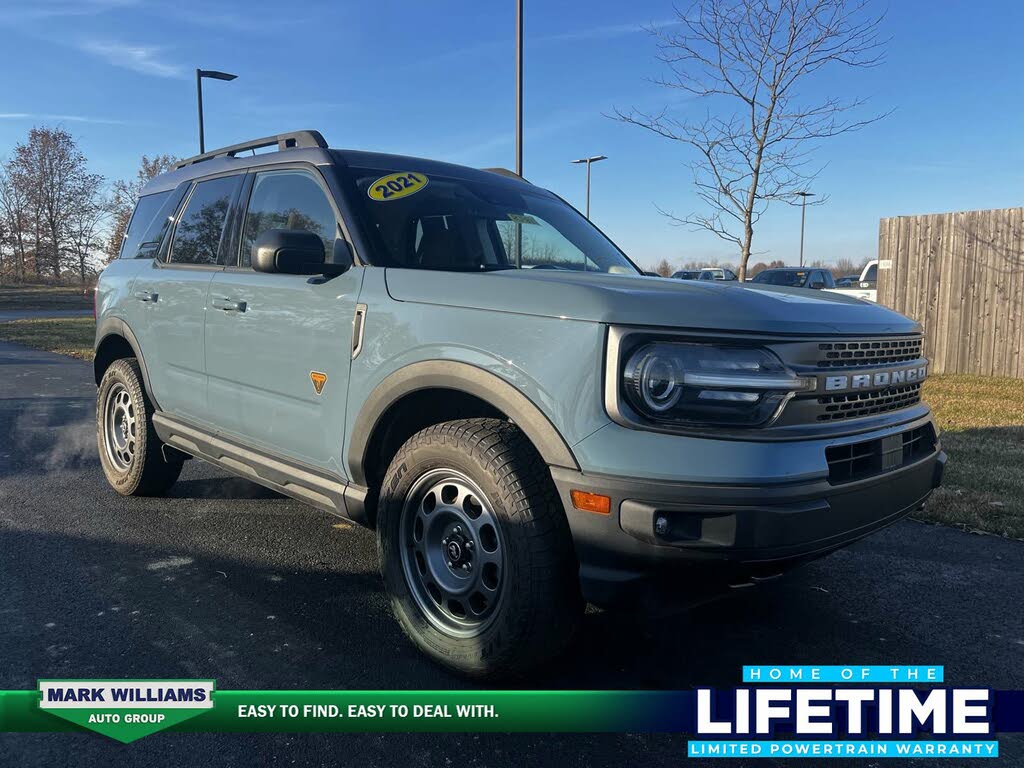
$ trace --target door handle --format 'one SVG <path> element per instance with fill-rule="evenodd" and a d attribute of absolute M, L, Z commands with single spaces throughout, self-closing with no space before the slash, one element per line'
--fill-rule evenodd
<path fill-rule="evenodd" d="M 158 294 L 154 292 L 144 291 L 138 291 L 134 293 L 135 298 L 141 301 L 146 302 L 156 302 L 158 298 Z"/>
<path fill-rule="evenodd" d="M 212 306 L 217 309 L 230 312 L 246 312 L 246 302 L 225 298 L 214 298 L 212 301 Z"/>

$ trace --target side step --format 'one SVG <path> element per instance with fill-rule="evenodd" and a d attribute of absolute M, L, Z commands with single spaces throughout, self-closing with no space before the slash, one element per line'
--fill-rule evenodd
<path fill-rule="evenodd" d="M 365 525 L 367 521 L 364 506 L 366 490 L 323 472 L 262 453 L 238 444 L 222 436 L 218 436 L 157 411 L 153 416 L 153 424 L 160 439 L 172 448 L 221 467 L 234 474 L 323 510 Z"/>

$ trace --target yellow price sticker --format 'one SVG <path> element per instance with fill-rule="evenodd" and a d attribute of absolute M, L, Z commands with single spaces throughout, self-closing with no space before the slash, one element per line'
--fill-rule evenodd
<path fill-rule="evenodd" d="M 381 177 L 372 183 L 368 190 L 368 196 L 375 201 L 390 201 L 404 198 L 421 190 L 427 185 L 429 180 L 425 175 L 411 172 L 398 172 Z"/>

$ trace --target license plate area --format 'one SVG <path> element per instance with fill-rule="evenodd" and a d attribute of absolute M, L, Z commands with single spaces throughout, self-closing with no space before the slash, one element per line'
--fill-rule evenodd
<path fill-rule="evenodd" d="M 826 449 L 826 458 L 829 468 L 829 482 L 833 484 L 847 483 L 892 471 L 909 464 L 934 452 L 936 443 L 935 431 L 931 423 L 896 434 L 855 443 L 833 446 Z"/>

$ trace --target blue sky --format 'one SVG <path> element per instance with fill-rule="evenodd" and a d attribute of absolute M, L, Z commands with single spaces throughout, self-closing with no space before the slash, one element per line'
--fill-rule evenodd
<path fill-rule="evenodd" d="M 208 148 L 294 128 L 319 128 L 334 146 L 415 154 L 477 166 L 513 166 L 514 2 L 468 0 L 280 3 L 179 0 L 0 0 L 4 86 L 0 100 L 0 157 L 35 124 L 61 124 L 78 138 L 95 171 L 112 178 L 133 176 L 140 155 L 168 152 L 184 157 L 197 151 L 194 72 L 196 66 L 239 73 L 234 83 L 208 82 L 204 89 Z M 1024 205 L 1024 46 L 1024 5 L 1016 0 L 893 0 L 883 28 L 890 40 L 886 63 L 875 70 L 827 74 L 812 86 L 821 92 L 869 96 L 871 110 L 896 110 L 882 122 L 823 144 L 814 159 L 823 169 L 813 188 L 830 196 L 826 204 L 808 210 L 806 254 L 810 259 L 869 258 L 876 253 L 878 218 L 891 215 Z M 675 15 L 669 0 L 526 2 L 525 176 L 584 208 L 584 170 L 569 160 L 601 152 L 611 159 L 594 166 L 592 218 L 638 262 L 736 259 L 732 247 L 709 234 L 672 226 L 654 205 L 682 214 L 697 210 L 685 148 L 605 117 L 616 107 L 668 108 L 682 118 L 696 105 L 649 82 L 661 72 L 645 25 L 669 23 Z M 755 236 L 756 258 L 794 260 L 799 244 L 799 210 L 781 204 L 770 211 Z"/>

